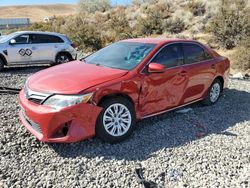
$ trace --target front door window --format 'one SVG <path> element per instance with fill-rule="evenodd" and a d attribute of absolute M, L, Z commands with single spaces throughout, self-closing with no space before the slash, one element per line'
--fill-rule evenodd
<path fill-rule="evenodd" d="M 174 67 L 182 65 L 184 60 L 183 55 L 181 44 L 172 44 L 163 48 L 155 57 L 152 61 L 152 62 L 161 64 L 168 68 Z"/>

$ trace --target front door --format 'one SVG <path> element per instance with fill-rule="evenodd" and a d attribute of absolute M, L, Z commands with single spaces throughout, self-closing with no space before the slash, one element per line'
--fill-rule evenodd
<path fill-rule="evenodd" d="M 11 40 L 13 42 L 8 44 L 7 52 L 8 50 L 8 61 L 10 64 L 17 63 L 24 63 L 33 61 L 33 52 L 30 45 L 30 35 L 28 34 L 22 34 Z"/>
<path fill-rule="evenodd" d="M 144 80 L 140 97 L 140 104 L 142 116 L 146 116 L 155 113 L 169 109 L 179 105 L 183 96 L 185 90 L 188 82 L 187 72 L 183 68 L 184 57 L 182 48 L 182 44 L 170 44 L 161 49 L 160 51 L 153 59 L 151 62 L 161 64 L 165 66 L 166 68 L 165 72 L 161 73 L 145 73 Z"/>

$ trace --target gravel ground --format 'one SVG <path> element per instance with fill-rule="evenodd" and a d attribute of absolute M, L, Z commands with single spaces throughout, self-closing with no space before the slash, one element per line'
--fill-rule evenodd
<path fill-rule="evenodd" d="M 138 126 L 132 136 L 127 141 L 114 145 L 104 143 L 97 138 L 72 144 L 44 144 L 37 141 L 19 122 L 17 113 L 19 109 L 16 95 L 0 95 L 0 187 L 97 187 L 144 187 L 138 184 L 134 171 L 137 166 L 141 166 L 146 180 L 154 182 L 157 187 L 250 187 L 250 82 L 244 81 L 231 80 L 229 87 L 217 104 L 207 107 L 197 104 L 191 105 L 194 111 L 184 114 L 172 112 L 138 122 Z M 0 86 L 22 87 L 28 75 L 46 67 L 29 67 L 27 68 L 9 68 L 0 74 Z M 203 133 L 207 131 L 205 137 L 198 137 L 199 133 Z M 196 126 L 202 123 L 202 127 Z"/>

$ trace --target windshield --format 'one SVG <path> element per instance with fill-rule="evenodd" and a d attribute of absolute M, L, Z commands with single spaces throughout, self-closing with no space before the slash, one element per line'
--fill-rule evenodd
<path fill-rule="evenodd" d="M 94 64 L 99 66 L 103 66 L 113 68 L 126 70 L 130 70 L 137 66 L 149 53 L 156 45 L 154 44 L 145 43 L 131 42 L 118 42 L 113 44 L 112 44 L 83 59 L 86 63 L 90 64 Z"/>
<path fill-rule="evenodd" d="M 4 35 L 3 37 L 0 37 L 0 43 L 4 43 L 11 39 L 18 34 L 16 33 L 12 33 L 8 35 Z"/>

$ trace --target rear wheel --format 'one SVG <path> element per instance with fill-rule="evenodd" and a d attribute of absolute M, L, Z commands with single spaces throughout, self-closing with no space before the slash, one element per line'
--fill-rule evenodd
<path fill-rule="evenodd" d="M 103 107 L 103 109 L 99 116 L 97 120 L 96 131 L 97 136 L 101 139 L 106 142 L 112 143 L 116 143 L 120 142 L 124 140 L 131 135 L 135 125 L 135 113 L 133 105 L 129 101 L 124 98 L 120 97 L 116 97 L 118 98 L 110 99 L 105 101 L 99 106 Z"/>
<path fill-rule="evenodd" d="M 61 53 L 59 53 L 56 57 L 56 64 L 60 64 L 67 63 L 67 62 L 72 61 L 72 58 L 70 54 L 63 52 Z"/>
<path fill-rule="evenodd" d="M 217 102 L 220 96 L 222 89 L 222 84 L 220 80 L 219 79 L 215 79 L 210 88 L 209 87 L 209 91 L 207 97 L 203 100 L 203 104 L 206 105 L 211 105 Z"/>
<path fill-rule="evenodd" d="M 4 68 L 4 62 L 0 57 L 0 70 L 1 72 Z"/>

